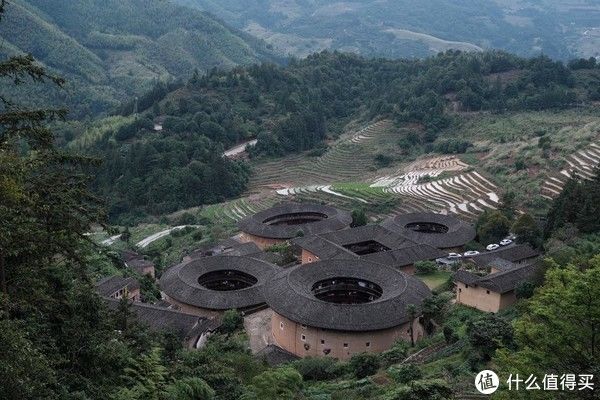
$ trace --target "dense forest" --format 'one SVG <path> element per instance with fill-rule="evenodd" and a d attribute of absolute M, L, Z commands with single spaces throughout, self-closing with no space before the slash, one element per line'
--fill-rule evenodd
<path fill-rule="evenodd" d="M 41 0 L 14 0 L 7 5 L 5 22 L 0 27 L 0 37 L 4 40 L 0 52 L 4 56 L 23 54 L 31 54 L 51 71 L 59 74 L 69 80 L 62 90 L 45 87 L 20 88 L 21 100 L 36 105 L 42 104 L 63 105 L 70 109 L 70 118 L 82 118 L 109 112 L 131 97 L 145 93 L 158 81 L 167 82 L 190 77 L 194 67 L 204 71 L 214 67 L 225 68 L 267 60 L 278 60 L 263 42 L 226 26 L 220 21 L 197 10 L 175 5 L 171 2 L 158 0 L 108 1 L 103 2 L 59 0 L 50 2 Z"/>
<path fill-rule="evenodd" d="M 598 96 L 596 85 L 585 86 L 575 79 L 573 70 L 582 67 L 595 69 L 597 64 L 583 60 L 568 66 L 545 57 L 525 59 L 501 52 L 469 53 L 450 51 L 424 60 L 400 60 L 368 59 L 350 54 L 323 52 L 301 60 L 293 60 L 285 67 L 267 63 L 225 71 L 214 69 L 203 75 L 197 71 L 186 84 L 169 88 L 159 84 L 138 101 L 139 114 L 133 117 L 133 104 L 121 108 L 120 122 L 85 130 L 83 125 L 72 124 L 65 132 L 72 143 L 105 160 L 95 182 L 97 191 L 111 199 L 110 214 L 114 219 L 127 212 L 131 215 L 156 214 L 222 200 L 242 192 L 249 173 L 248 168 L 242 163 L 218 159 L 223 149 L 245 140 L 257 137 L 258 143 L 250 151 L 252 157 L 278 156 L 317 148 L 324 152 L 326 139 L 335 137 L 350 120 L 370 121 L 375 118 L 391 118 L 398 124 L 412 123 L 421 128 L 416 135 L 398 138 L 404 148 L 423 147 L 426 151 L 461 152 L 470 144 L 456 139 L 443 140 L 444 132 L 459 120 L 461 112 L 486 111 L 497 113 L 522 110 L 539 110 L 570 107 Z M 153 131 L 153 120 L 162 120 L 162 131 Z M 220 185 L 214 186 L 214 178 L 219 177 Z"/>

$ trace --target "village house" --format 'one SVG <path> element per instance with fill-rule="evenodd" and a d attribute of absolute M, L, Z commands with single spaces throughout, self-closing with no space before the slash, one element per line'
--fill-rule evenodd
<path fill-rule="evenodd" d="M 516 289 L 521 284 L 532 280 L 536 270 L 535 265 L 518 265 L 502 259 L 496 259 L 488 266 L 491 272 L 483 276 L 463 269 L 458 270 L 454 276 L 454 280 L 456 287 L 456 302 L 465 305 L 476 308 L 482 311 L 495 313 L 510 306 L 517 301 Z"/>
<path fill-rule="evenodd" d="M 155 279 L 155 266 L 153 262 L 147 259 L 142 255 L 130 250 L 126 250 L 121 253 L 121 257 L 126 268 L 128 268 L 132 270 L 138 274 L 143 276 L 148 275 Z"/>
<path fill-rule="evenodd" d="M 137 322 L 147 327 L 151 332 L 162 333 L 173 333 L 181 340 L 185 347 L 190 349 L 201 348 L 211 334 L 220 327 L 220 319 L 216 318 L 209 318 L 201 317 L 154 305 L 137 302 L 131 302 L 129 306 L 131 313 L 131 318 Z M 109 308 L 113 310 L 118 310 L 120 300 L 114 299 L 106 299 Z"/>
<path fill-rule="evenodd" d="M 99 281 L 96 285 L 96 289 L 100 296 L 112 299 L 119 299 L 126 298 L 134 301 L 138 301 L 141 299 L 140 288 L 140 284 L 134 277 L 109 276 Z"/>

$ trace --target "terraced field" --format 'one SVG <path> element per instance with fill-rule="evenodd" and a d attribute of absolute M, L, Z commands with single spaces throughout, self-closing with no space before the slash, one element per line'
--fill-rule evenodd
<path fill-rule="evenodd" d="M 499 199 L 496 185 L 477 172 L 473 171 L 448 178 L 435 180 L 430 182 L 419 184 L 405 181 L 398 185 L 389 186 L 384 189 L 404 197 L 410 197 L 425 208 L 437 212 L 458 214 L 467 219 L 474 219 L 486 209 L 496 209 Z M 408 209 L 405 211 L 417 211 Z"/>
<path fill-rule="evenodd" d="M 265 188 L 278 189 L 295 186 L 327 185 L 333 182 L 343 182 L 363 179 L 376 170 L 374 158 L 380 149 L 389 149 L 390 143 L 394 143 L 398 136 L 397 131 L 390 121 L 384 120 L 369 125 L 358 131 L 343 135 L 323 156 L 314 158 L 303 155 L 291 155 L 278 160 L 254 165 L 254 175 L 249 185 L 251 193 L 255 193 Z"/>
<path fill-rule="evenodd" d="M 280 189 L 275 192 L 280 196 L 291 197 L 304 201 L 313 201 L 331 203 L 347 207 L 388 205 L 374 212 L 374 218 L 380 218 L 388 214 L 427 211 L 457 214 L 468 220 L 476 219 L 478 215 L 486 209 L 495 209 L 499 200 L 496 185 L 476 171 L 464 172 L 470 167 L 454 156 L 447 156 L 423 159 L 413 162 L 395 174 L 375 178 L 371 183 L 336 183 L 325 185 L 312 185 Z M 442 178 L 442 173 L 451 176 Z"/>
<path fill-rule="evenodd" d="M 552 175 L 544 181 L 541 191 L 541 196 L 550 200 L 561 193 L 564 186 L 570 178 L 576 176 L 585 179 L 591 179 L 594 175 L 594 169 L 600 165 L 600 145 L 592 142 L 587 148 L 580 150 L 566 158 L 567 168 L 563 169 L 558 173 Z"/>
<path fill-rule="evenodd" d="M 201 210 L 200 215 L 211 220 L 215 223 L 220 224 L 225 227 L 233 226 L 238 221 L 249 215 L 254 214 L 270 207 L 280 200 L 274 193 L 265 192 L 259 195 L 257 194 L 227 202 L 210 205 L 205 207 Z"/>

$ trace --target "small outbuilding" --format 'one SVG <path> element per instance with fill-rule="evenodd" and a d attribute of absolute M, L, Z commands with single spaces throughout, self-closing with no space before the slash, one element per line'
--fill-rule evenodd
<path fill-rule="evenodd" d="M 119 299 L 126 298 L 134 301 L 138 301 L 141 299 L 140 286 L 139 281 L 132 277 L 110 276 L 99 281 L 96 285 L 96 289 L 99 295 L 106 298 L 115 299 Z"/>
<path fill-rule="evenodd" d="M 528 265 L 520 266 L 512 264 L 494 262 L 492 266 L 492 273 L 482 276 L 466 270 L 458 270 L 454 276 L 454 281 L 456 285 L 456 302 L 465 305 L 476 308 L 482 311 L 495 313 L 510 306 L 517 301 L 516 292 L 516 288 L 523 282 L 531 281 L 536 271 L 535 265 Z"/>
<path fill-rule="evenodd" d="M 221 315 L 225 310 L 234 309 L 246 312 L 263 308 L 265 303 L 262 291 L 263 285 L 274 275 L 278 272 L 279 268 L 265 261 L 250 257 L 242 256 L 214 256 L 194 259 L 174 266 L 167 270 L 160 279 L 160 286 L 164 299 L 180 310 L 184 312 L 196 315 L 212 317 Z"/>
<path fill-rule="evenodd" d="M 186 348 L 192 349 L 202 347 L 208 338 L 221 325 L 220 318 L 212 319 L 184 313 L 175 310 L 139 302 L 132 302 L 130 305 L 131 317 L 139 323 L 147 327 L 150 331 L 160 333 L 172 333 L 181 339 Z M 106 299 L 108 307 L 113 310 L 118 310 L 120 300 L 112 299 Z"/>
<path fill-rule="evenodd" d="M 288 352 L 300 357 L 315 356 L 326 356 L 344 360 L 359 352 L 381 352 L 389 348 L 398 340 L 419 340 L 424 334 L 419 318 L 422 303 L 431 293 L 427 286 L 419 280 L 394 268 L 357 259 L 317 261 L 309 267 L 301 265 L 281 271 L 265 286 L 265 300 L 272 310 L 272 333 L 275 344 Z M 416 313 L 411 316 L 410 305 L 415 305 Z"/>
<path fill-rule="evenodd" d="M 455 251 L 461 251 L 464 245 L 473 240 L 476 236 L 475 228 L 470 224 L 459 219 L 454 216 L 434 213 L 410 213 L 408 214 L 402 214 L 388 218 L 381 224 L 386 228 L 399 234 L 419 244 L 425 244 L 448 252 Z"/>
<path fill-rule="evenodd" d="M 517 265 L 528 265 L 534 262 L 539 257 L 540 253 L 527 244 L 519 244 L 506 247 L 502 247 L 496 250 L 483 253 L 473 256 L 465 258 L 474 262 L 477 266 L 482 267 L 488 266 L 491 263 L 500 259 L 504 260 Z"/>
<path fill-rule="evenodd" d="M 329 206 L 311 203 L 285 203 L 250 216 L 240 221 L 238 225 L 242 233 L 240 237 L 242 242 L 254 242 L 262 249 L 298 237 L 335 231 L 349 227 L 352 221 L 350 213 Z"/>

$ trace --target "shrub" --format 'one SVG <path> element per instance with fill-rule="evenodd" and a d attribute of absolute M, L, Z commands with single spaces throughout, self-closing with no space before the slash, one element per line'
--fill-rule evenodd
<path fill-rule="evenodd" d="M 392 163 L 393 159 L 393 158 L 387 155 L 383 154 L 380 153 L 375 156 L 374 160 L 376 164 L 379 168 L 383 168 L 388 166 Z"/>
<path fill-rule="evenodd" d="M 379 368 L 380 362 L 378 355 L 370 353 L 360 353 L 353 356 L 350 360 L 350 366 L 355 376 L 359 379 L 375 374 Z"/>
<path fill-rule="evenodd" d="M 362 209 L 354 209 L 352 212 L 352 222 L 351 226 L 353 227 L 362 226 L 366 225 L 368 221 L 365 211 L 361 208 Z"/>
<path fill-rule="evenodd" d="M 391 348 L 383 352 L 381 356 L 382 360 L 385 365 L 390 365 L 401 362 L 407 357 L 408 351 L 409 346 L 407 342 L 403 340 L 398 340 Z"/>
<path fill-rule="evenodd" d="M 526 299 L 532 297 L 534 292 L 535 286 L 532 282 L 526 281 L 520 283 L 519 284 L 515 289 L 515 293 L 517 298 L 520 299 Z"/>
<path fill-rule="evenodd" d="M 392 367 L 387 371 L 395 381 L 399 383 L 406 384 L 411 382 L 422 378 L 422 372 L 418 366 L 411 364 L 403 364 L 403 365 Z"/>
<path fill-rule="evenodd" d="M 315 381 L 333 379 L 339 376 L 342 371 L 339 365 L 334 359 L 328 358 L 310 358 L 310 357 L 295 361 L 292 365 L 302 376 L 306 380 L 317 380 Z"/>
<path fill-rule="evenodd" d="M 431 261 L 417 261 L 419 262 L 415 262 L 415 270 L 417 275 L 425 275 L 433 273 L 437 271 L 437 265 L 435 262 Z"/>
<path fill-rule="evenodd" d="M 232 333 L 239 329 L 243 326 L 243 318 L 241 314 L 236 310 L 228 310 L 223 314 L 222 324 L 220 329 L 225 333 Z"/>
<path fill-rule="evenodd" d="M 179 216 L 176 220 L 176 225 L 194 225 L 197 223 L 197 219 L 195 215 L 194 215 L 189 212 L 185 212 Z"/>

